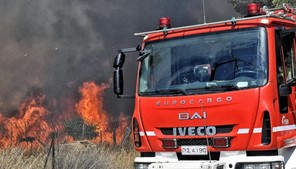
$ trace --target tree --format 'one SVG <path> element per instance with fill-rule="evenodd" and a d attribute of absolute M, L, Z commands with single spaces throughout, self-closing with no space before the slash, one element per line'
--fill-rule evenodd
<path fill-rule="evenodd" d="M 273 0 L 273 4 L 277 7 L 279 7 L 283 5 L 283 3 L 288 3 L 290 6 L 294 6 L 294 8 L 296 4 L 295 0 Z"/>
<path fill-rule="evenodd" d="M 74 140 L 87 139 L 93 139 L 97 137 L 98 135 L 97 131 L 96 133 L 96 128 L 95 126 L 86 124 L 81 117 L 78 117 L 71 120 L 67 121 L 64 122 L 64 125 L 66 133 L 74 138 Z"/>
<path fill-rule="evenodd" d="M 261 7 L 266 6 L 269 8 L 280 7 L 284 4 L 282 3 L 287 3 L 291 6 L 295 6 L 296 4 L 295 0 L 229 0 L 234 7 L 235 10 L 240 13 L 244 15 L 246 15 L 247 11 L 246 12 L 247 6 L 247 4 L 252 3 L 259 3 Z"/>

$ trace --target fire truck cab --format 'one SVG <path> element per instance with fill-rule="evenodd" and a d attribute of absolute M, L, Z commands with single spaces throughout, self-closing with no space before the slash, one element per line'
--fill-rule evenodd
<path fill-rule="evenodd" d="M 122 69 L 126 53 L 135 51 L 140 53 L 137 59 L 139 63 L 135 99 L 135 107 L 132 121 L 133 127 L 133 142 L 136 149 L 141 155 L 135 159 L 135 169 L 150 169 L 183 168 L 194 169 L 296 169 L 296 102 L 295 98 L 296 92 L 296 42 L 295 38 L 296 26 L 296 16 L 295 9 L 290 7 L 285 3 L 282 8 L 272 9 L 262 8 L 256 3 L 248 4 L 248 16 L 243 18 L 233 18 L 229 20 L 203 24 L 172 28 L 170 19 L 165 17 L 160 19 L 159 29 L 154 31 L 138 33 L 134 36 L 143 36 L 143 42 L 139 47 L 120 50 L 114 61 L 114 92 L 119 97 L 123 97 L 123 76 Z"/>

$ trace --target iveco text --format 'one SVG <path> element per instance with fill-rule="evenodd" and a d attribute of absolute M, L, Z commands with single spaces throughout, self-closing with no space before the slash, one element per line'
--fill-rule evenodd
<path fill-rule="evenodd" d="M 173 128 L 173 135 L 175 136 L 179 135 L 182 136 L 186 136 L 186 135 L 190 136 L 194 136 L 199 135 L 197 136 L 202 136 L 206 135 L 211 136 L 216 134 L 216 128 L 213 126 L 209 126 L 205 127 L 203 126 L 201 127 L 183 127 Z"/>

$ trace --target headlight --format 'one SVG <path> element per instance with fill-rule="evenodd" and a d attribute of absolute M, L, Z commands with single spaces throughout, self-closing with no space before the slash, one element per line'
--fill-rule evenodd
<path fill-rule="evenodd" d="M 283 162 L 261 162 L 257 163 L 237 163 L 235 169 L 284 169 L 284 165 Z"/>
<path fill-rule="evenodd" d="M 134 163 L 134 169 L 148 169 L 148 168 L 150 164 L 148 163 L 149 164 L 145 163 Z"/>

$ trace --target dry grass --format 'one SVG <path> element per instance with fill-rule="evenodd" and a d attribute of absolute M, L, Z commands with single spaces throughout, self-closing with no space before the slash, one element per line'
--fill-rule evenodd
<path fill-rule="evenodd" d="M 121 169 L 128 169 L 133 168 L 133 160 L 139 153 L 135 152 L 131 146 L 127 146 L 123 147 L 119 146 L 101 145 L 74 143 L 73 144 L 61 145 L 55 147 L 55 159 L 54 163 L 55 169 Z M 47 158 L 49 150 L 39 149 L 31 149 L 13 148 L 0 151 L 0 169 L 42 169 L 44 168 L 49 169 L 53 169 L 52 153 L 50 153 L 48 158 Z M 48 160 L 46 166 L 45 165 L 46 160 Z"/>

